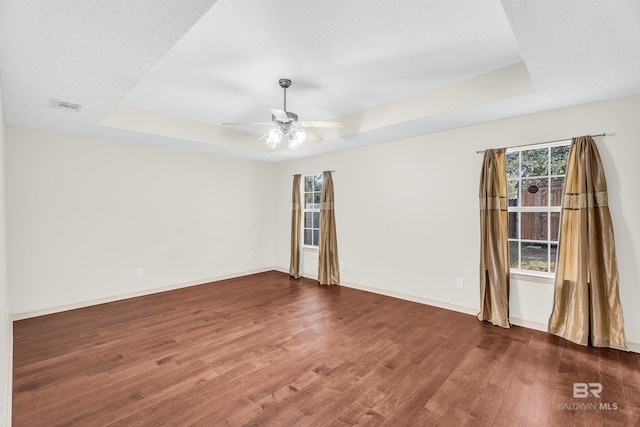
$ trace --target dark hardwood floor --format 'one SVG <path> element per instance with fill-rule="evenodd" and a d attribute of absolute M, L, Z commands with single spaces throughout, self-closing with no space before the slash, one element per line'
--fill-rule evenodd
<path fill-rule="evenodd" d="M 13 426 L 104 425 L 139 426 L 238 425 L 313 426 L 383 425 L 395 426 L 466 425 L 507 426 L 640 425 L 640 354 L 606 349 L 584 348 L 547 334 L 519 327 L 506 330 L 478 321 L 472 316 L 342 287 L 320 287 L 308 280 L 295 281 L 276 271 L 14 322 Z M 602 383 L 601 398 L 573 398 L 573 383 Z"/>

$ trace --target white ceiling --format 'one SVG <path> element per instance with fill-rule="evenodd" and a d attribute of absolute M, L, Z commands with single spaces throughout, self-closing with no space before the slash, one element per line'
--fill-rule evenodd
<path fill-rule="evenodd" d="M 375 0 L 137 0 L 60 0 L 54 1 L 0 0 L 0 75 L 6 124 L 172 146 L 268 161 L 277 161 L 449 129 L 529 113 L 640 93 L 640 1 L 636 0 L 502 0 L 405 0 L 398 2 Z M 297 113 L 301 120 L 342 120 L 346 128 L 338 130 L 316 130 L 326 140 L 288 152 L 269 152 L 256 138 L 265 130 L 259 127 L 221 127 L 222 122 L 269 122 L 269 108 L 282 108 L 282 91 L 277 82 L 284 77 L 294 80 L 287 94 L 287 109 Z M 52 98 L 83 105 L 78 113 L 49 107 Z"/>

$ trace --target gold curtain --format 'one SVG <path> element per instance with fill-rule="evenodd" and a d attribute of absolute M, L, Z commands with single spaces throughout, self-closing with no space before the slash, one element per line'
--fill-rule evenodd
<path fill-rule="evenodd" d="M 598 150 L 591 136 L 572 138 L 565 180 L 553 311 L 549 321 L 549 332 L 581 345 L 626 349 L 622 309 L 619 297 L 617 265 L 613 230 L 608 203 L 608 196 L 605 178 Z"/>
<path fill-rule="evenodd" d="M 323 181 L 321 194 L 320 215 L 319 246 L 319 269 L 318 280 L 321 285 L 339 284 L 340 280 L 339 271 L 339 264 L 334 207 L 334 192 L 331 172 L 325 171 L 323 174 Z"/>
<path fill-rule="evenodd" d="M 289 275 L 297 279 L 300 277 L 300 261 L 302 213 L 301 198 L 301 174 L 296 174 L 293 178 L 292 201 L 291 238 L 291 249 Z"/>
<path fill-rule="evenodd" d="M 480 253 L 480 311 L 477 316 L 480 321 L 486 320 L 500 327 L 509 328 L 509 287 L 510 271 L 508 245 L 507 181 L 506 174 L 505 149 L 485 150 L 479 190 L 481 246 Z"/>

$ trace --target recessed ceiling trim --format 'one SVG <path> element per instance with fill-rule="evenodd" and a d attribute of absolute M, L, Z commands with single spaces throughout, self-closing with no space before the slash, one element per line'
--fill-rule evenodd
<path fill-rule="evenodd" d="M 233 129 L 213 125 L 179 117 L 120 104 L 116 107 L 98 123 L 102 126 L 184 140 L 255 151 L 265 151 L 264 145 L 256 142 L 255 135 Z"/>
<path fill-rule="evenodd" d="M 446 113 L 492 103 L 498 101 L 535 93 L 536 89 L 524 61 L 515 64 L 445 85 L 423 91 L 414 95 L 395 100 L 352 114 L 340 118 L 345 124 L 345 128 L 339 133 L 345 135 L 358 132 L 363 132 Z"/>

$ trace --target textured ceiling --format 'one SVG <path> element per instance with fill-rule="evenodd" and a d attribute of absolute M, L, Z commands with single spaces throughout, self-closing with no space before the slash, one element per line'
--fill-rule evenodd
<path fill-rule="evenodd" d="M 373 0 L 269 0 L 164 0 L 128 1 L 62 0 L 58 1 L 0 0 L 0 78 L 7 124 L 188 148 L 267 161 L 276 161 L 448 129 L 528 113 L 640 93 L 640 0 L 567 0 L 559 1 L 489 0 L 407 0 L 400 2 Z M 288 92 L 287 107 L 303 120 L 343 120 L 345 129 L 316 131 L 326 140 L 305 145 L 293 152 L 269 152 L 256 139 L 265 128 L 220 126 L 222 122 L 269 121 L 269 108 L 282 108 L 282 91 L 276 81 L 284 76 L 294 81 Z M 49 107 L 51 98 L 83 105 L 78 113 Z"/>

